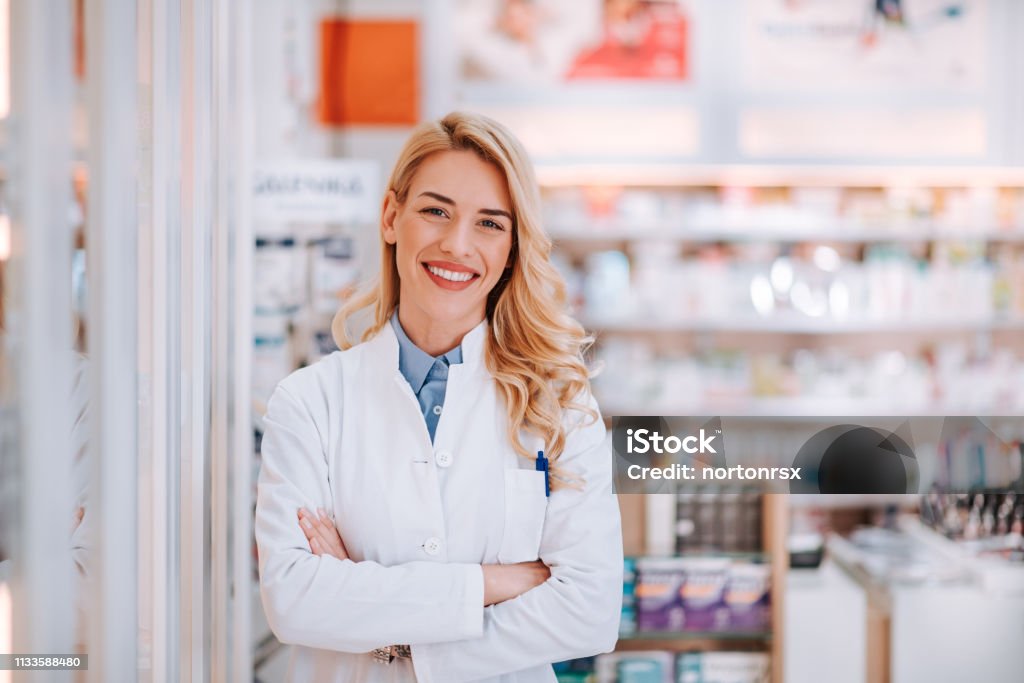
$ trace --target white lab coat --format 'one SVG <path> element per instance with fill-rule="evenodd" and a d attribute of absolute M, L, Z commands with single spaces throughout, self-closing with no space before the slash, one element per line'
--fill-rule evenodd
<path fill-rule="evenodd" d="M 279 384 L 268 404 L 255 521 L 262 598 L 269 624 L 281 642 L 295 644 L 289 676 L 294 681 L 456 683 L 463 681 L 546 683 L 556 680 L 549 663 L 610 651 L 616 643 L 622 595 L 622 547 L 619 509 L 611 488 L 611 458 L 602 421 L 587 425 L 576 410 L 566 416 L 567 423 L 585 425 L 572 430 L 558 465 L 585 478 L 583 491 L 563 489 L 544 496 L 543 474 L 515 453 L 508 440 L 504 403 L 482 359 L 487 329 L 485 321 L 463 337 L 463 363 L 450 367 L 444 407 L 432 444 L 416 397 L 398 369 L 398 343 L 390 324 L 367 342 L 293 373 Z M 484 609 L 481 563 L 512 563 L 539 559 L 551 568 L 549 581 L 514 599 Z M 344 561 L 313 555 L 296 519 L 297 509 L 329 509 L 352 558 Z M 413 655 L 383 666 L 367 652 L 391 644 L 411 644 Z"/>

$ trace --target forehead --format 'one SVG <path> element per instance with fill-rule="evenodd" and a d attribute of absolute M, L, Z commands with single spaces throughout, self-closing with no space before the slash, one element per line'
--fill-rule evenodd
<path fill-rule="evenodd" d="M 504 174 L 496 164 L 483 160 L 471 151 L 446 151 L 432 154 L 423 161 L 413 178 L 410 187 L 410 198 L 416 198 L 423 192 L 433 192 L 453 199 L 460 208 L 471 210 L 482 208 L 501 209 L 511 212 L 511 203 Z"/>

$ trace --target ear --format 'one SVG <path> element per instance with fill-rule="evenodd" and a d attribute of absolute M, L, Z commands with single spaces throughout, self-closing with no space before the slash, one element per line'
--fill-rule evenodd
<path fill-rule="evenodd" d="M 396 196 L 393 190 L 389 190 L 384 199 L 382 209 L 381 228 L 383 240 L 388 244 L 394 245 L 397 241 L 397 234 L 395 226 L 395 221 L 398 214 L 399 204 Z"/>

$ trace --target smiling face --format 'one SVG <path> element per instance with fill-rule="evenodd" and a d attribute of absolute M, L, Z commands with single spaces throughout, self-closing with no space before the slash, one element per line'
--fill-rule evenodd
<path fill-rule="evenodd" d="M 444 352 L 458 344 L 463 335 L 484 319 L 488 295 L 498 282 L 510 261 L 513 239 L 512 206 L 505 178 L 499 167 L 482 159 L 471 151 L 446 151 L 433 154 L 424 160 L 414 175 L 404 202 L 400 203 L 391 191 L 385 200 L 382 221 L 383 239 L 396 248 L 396 265 L 400 280 L 399 319 L 410 338 L 427 352 L 451 344 Z"/>

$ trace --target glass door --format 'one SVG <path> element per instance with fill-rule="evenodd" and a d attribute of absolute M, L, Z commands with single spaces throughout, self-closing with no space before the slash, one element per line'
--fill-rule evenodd
<path fill-rule="evenodd" d="M 247 285 L 249 274 L 247 135 L 247 9 L 227 0 L 67 0 L 61 3 L 0 2 L 0 654 L 87 654 L 89 668 L 74 672 L 0 670 L 0 680 L 237 680 L 251 677 L 248 598 L 251 569 L 251 436 L 248 417 L 248 342 Z"/>

